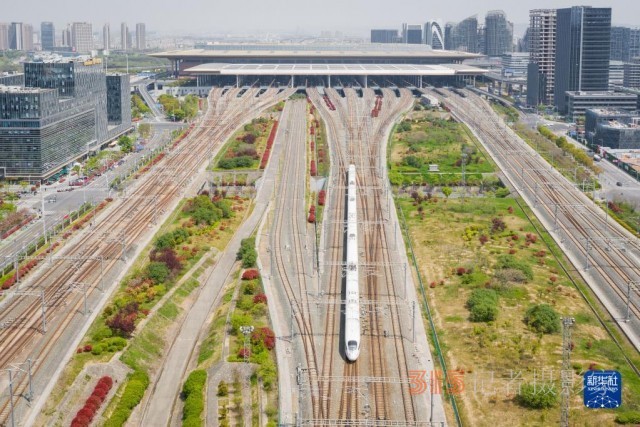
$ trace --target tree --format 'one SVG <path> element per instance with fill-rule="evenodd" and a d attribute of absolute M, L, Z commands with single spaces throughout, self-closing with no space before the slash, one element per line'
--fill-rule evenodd
<path fill-rule="evenodd" d="M 452 193 L 452 189 L 449 187 L 443 187 L 442 190 L 442 192 L 445 196 L 447 199 Z"/>
<path fill-rule="evenodd" d="M 524 321 L 527 325 L 537 332 L 546 334 L 557 333 L 560 329 L 560 317 L 556 311 L 552 307 L 547 304 L 540 304 L 529 308 L 525 314 Z"/>
<path fill-rule="evenodd" d="M 133 139 L 126 135 L 122 135 L 118 140 L 118 144 L 122 152 L 128 153 L 132 151 L 133 149 Z"/>
<path fill-rule="evenodd" d="M 170 270 L 165 263 L 155 261 L 157 262 L 152 262 L 148 265 L 147 270 L 147 275 L 154 283 L 159 284 L 165 282 L 169 276 Z"/>
<path fill-rule="evenodd" d="M 146 139 L 150 137 L 151 131 L 151 125 L 148 123 L 142 123 L 138 125 L 138 131 L 140 135 L 143 139 Z"/>
<path fill-rule="evenodd" d="M 550 387 L 545 385 L 544 387 L 538 386 L 537 388 L 535 384 L 528 383 L 524 383 L 521 387 L 519 395 L 516 397 L 519 404 L 525 407 L 535 409 L 546 409 L 555 406 L 557 402 L 557 393 L 553 386 Z"/>
<path fill-rule="evenodd" d="M 474 322 L 486 322 L 495 320 L 498 313 L 498 295 L 494 290 L 481 288 L 473 291 L 466 304 L 468 309 L 470 310 L 470 320 Z"/>

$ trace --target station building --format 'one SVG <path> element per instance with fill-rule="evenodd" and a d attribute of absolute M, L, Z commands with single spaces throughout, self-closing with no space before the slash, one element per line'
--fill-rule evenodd
<path fill-rule="evenodd" d="M 198 86 L 256 85 L 307 86 L 368 86 L 386 87 L 390 86 L 419 87 L 426 85 L 459 85 L 470 81 L 476 76 L 485 74 L 486 70 L 463 64 L 463 60 L 477 58 L 477 54 L 432 49 L 425 44 L 372 44 L 346 45 L 288 44 L 204 44 L 195 49 L 155 53 L 150 56 L 170 59 L 175 76 L 196 76 Z"/>

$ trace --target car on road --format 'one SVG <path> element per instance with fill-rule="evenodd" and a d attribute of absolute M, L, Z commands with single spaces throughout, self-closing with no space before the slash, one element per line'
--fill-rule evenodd
<path fill-rule="evenodd" d="M 621 187 L 622 186 L 623 186 L 622 182 L 618 181 L 617 180 L 616 185 Z"/>

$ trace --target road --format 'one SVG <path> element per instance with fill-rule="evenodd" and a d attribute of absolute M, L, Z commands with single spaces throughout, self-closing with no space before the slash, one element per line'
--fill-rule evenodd
<path fill-rule="evenodd" d="M 151 394 L 143 410 L 139 425 L 164 426 L 178 420 L 181 414 L 174 414 L 175 404 L 179 396 L 188 365 L 192 361 L 194 348 L 202 335 L 206 336 L 205 324 L 211 313 L 219 303 L 224 286 L 237 263 L 236 256 L 242 239 L 249 237 L 255 231 L 267 208 L 274 189 L 274 177 L 277 172 L 278 162 L 282 149 L 281 139 L 283 126 L 278 129 L 275 145 L 268 166 L 263 174 L 262 181 L 258 189 L 253 210 L 234 235 L 221 257 L 208 276 L 197 299 L 189 311 L 180 329 L 177 340 L 173 343 L 160 369 L 160 373 L 151 386 Z M 291 109 L 287 106 L 283 112 L 283 125 L 288 122 Z"/>
<path fill-rule="evenodd" d="M 23 196 L 17 203 L 18 208 L 26 208 L 36 212 L 41 212 L 43 198 L 45 216 L 23 228 L 6 239 L 0 242 L 0 270 L 14 262 L 16 256 L 23 254 L 26 248 L 35 243 L 44 235 L 44 229 L 50 230 L 59 223 L 71 212 L 78 210 L 85 201 L 96 205 L 114 193 L 109 188 L 112 181 L 117 178 L 124 178 L 134 171 L 143 160 L 150 157 L 153 151 L 159 149 L 171 141 L 171 131 L 186 125 L 182 124 L 152 122 L 152 136 L 142 151 L 125 155 L 123 164 L 93 180 L 84 187 L 70 187 L 67 179 L 64 183 L 55 183 L 51 185 L 43 185 L 36 195 Z"/>

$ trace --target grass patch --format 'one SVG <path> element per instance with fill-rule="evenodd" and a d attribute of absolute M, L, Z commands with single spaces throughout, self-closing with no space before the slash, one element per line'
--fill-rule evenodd
<path fill-rule="evenodd" d="M 397 204 L 405 216 L 420 272 L 426 283 L 430 283 L 427 293 L 445 361 L 453 369 L 464 371 L 465 392 L 455 398 L 462 412 L 462 419 L 482 425 L 545 425 L 560 419 L 560 406 L 543 402 L 533 415 L 530 409 L 523 407 L 515 389 L 508 384 L 515 371 L 525 383 L 546 381 L 558 391 L 560 386 L 561 333 L 540 334 L 525 324 L 526 311 L 533 305 L 547 305 L 560 315 L 574 317 L 572 360 L 574 364 L 571 415 L 573 420 L 588 419 L 591 425 L 612 425 L 617 413 L 613 410 L 593 411 L 583 408 L 581 401 L 581 373 L 590 368 L 620 370 L 623 376 L 623 411 L 637 410 L 640 405 L 640 380 L 627 363 L 623 354 L 582 298 L 581 292 L 588 292 L 584 284 L 578 283 L 576 287 L 562 269 L 567 260 L 556 260 L 551 253 L 561 253 L 555 245 L 547 246 L 550 236 L 545 232 L 538 234 L 539 223 L 528 221 L 529 210 L 523 211 L 517 199 L 484 197 L 461 200 L 420 200 L 398 197 Z M 486 323 L 472 323 L 464 303 L 472 294 L 492 290 L 496 292 L 498 311 L 494 319 Z M 494 217 L 504 222 L 504 229 L 491 232 Z M 625 352 L 637 363 L 636 353 L 625 344 Z M 598 307 L 590 294 L 586 298 Z M 483 234 L 489 238 L 483 242 L 480 238 Z"/>
<path fill-rule="evenodd" d="M 214 170 L 221 171 L 234 169 L 249 170 L 253 170 L 258 169 L 261 159 L 266 147 L 268 137 L 275 122 L 271 115 L 266 114 L 254 119 L 239 130 L 229 139 L 223 148 L 213 161 Z"/>

